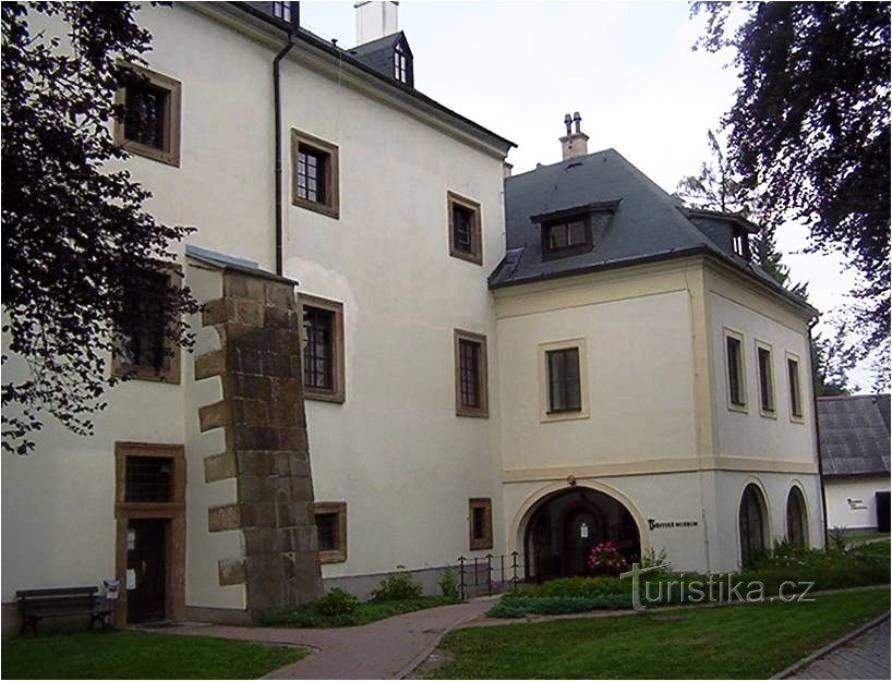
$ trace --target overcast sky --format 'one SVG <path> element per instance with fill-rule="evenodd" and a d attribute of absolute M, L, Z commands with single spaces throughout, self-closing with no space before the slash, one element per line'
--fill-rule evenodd
<path fill-rule="evenodd" d="M 722 114 L 731 106 L 736 79 L 733 69 L 723 67 L 729 55 L 715 55 L 690 49 L 704 26 L 701 18 L 690 19 L 688 2 L 572 2 L 554 1 L 506 2 L 493 0 L 436 2 L 404 0 L 399 5 L 399 28 L 405 31 L 413 51 L 416 89 L 518 144 L 508 157 L 517 173 L 559 160 L 564 113 L 579 111 L 583 119 L 582 129 L 590 136 L 589 151 L 613 147 L 670 193 L 682 176 L 695 173 L 708 155 L 706 130 L 717 129 Z M 798 253 L 807 244 L 805 229 L 787 225 L 778 232 L 778 243 L 795 280 L 809 281 L 810 301 L 827 316 L 847 302 L 846 293 L 855 278 L 842 267 L 842 258 Z M 308 29 L 346 48 L 356 44 L 353 1 L 301 2 L 301 23 Z M 870 389 L 870 374 L 860 369 L 852 377 L 865 389 Z"/>

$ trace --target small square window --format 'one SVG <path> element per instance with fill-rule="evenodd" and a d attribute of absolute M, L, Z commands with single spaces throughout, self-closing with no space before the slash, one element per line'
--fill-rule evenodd
<path fill-rule="evenodd" d="M 592 246 L 590 219 L 585 218 L 543 225 L 543 255 L 546 259 L 550 257 L 562 257 L 581 253 L 591 250 Z"/>
<path fill-rule="evenodd" d="M 726 368 L 728 384 L 728 398 L 729 408 L 739 411 L 745 411 L 746 403 L 745 380 L 744 362 L 742 350 L 742 336 L 735 332 L 725 329 L 725 346 Z"/>
<path fill-rule="evenodd" d="M 575 347 L 546 351 L 548 375 L 549 395 L 549 413 L 574 412 L 582 411 L 581 397 L 579 361 L 579 350 Z"/>
<path fill-rule="evenodd" d="M 293 189 L 292 204 L 297 206 L 318 212 L 334 218 L 339 218 L 339 206 L 338 147 L 308 134 L 292 130 Z"/>
<path fill-rule="evenodd" d="M 492 503 L 490 498 L 477 498 L 469 500 L 469 550 L 478 550 L 491 549 L 493 545 L 492 510 Z"/>
<path fill-rule="evenodd" d="M 487 362 L 486 357 L 486 336 L 464 331 L 456 330 L 454 334 L 455 340 L 456 394 L 456 415 L 488 418 Z"/>
<path fill-rule="evenodd" d="M 343 402 L 345 398 L 345 363 L 343 321 L 343 307 L 341 303 L 306 295 L 299 295 L 300 312 L 302 316 L 303 372 L 304 396 L 308 399 L 336 402 Z"/>
<path fill-rule="evenodd" d="M 115 142 L 132 153 L 175 166 L 180 165 L 180 140 L 181 84 L 173 79 L 137 66 L 127 65 L 128 75 L 122 88 L 118 91 L 116 103 L 123 108 L 123 118 L 114 122 Z"/>
<path fill-rule="evenodd" d="M 480 205 L 472 200 L 461 197 L 449 191 L 447 197 L 447 203 L 449 222 L 449 233 L 450 255 L 477 264 L 482 264 L 482 237 L 480 211 Z"/>
<path fill-rule="evenodd" d="M 317 502 L 313 505 L 315 522 L 317 530 L 317 540 L 320 563 L 327 563 L 344 562 L 347 558 L 347 529 L 346 502 Z"/>
<path fill-rule="evenodd" d="M 112 368 L 114 376 L 125 376 L 136 379 L 179 383 L 179 348 L 169 336 L 166 327 L 169 322 L 164 305 L 165 295 L 167 287 L 178 284 L 179 276 L 167 271 L 133 272 L 131 283 L 125 290 L 116 324 L 116 341 Z"/>

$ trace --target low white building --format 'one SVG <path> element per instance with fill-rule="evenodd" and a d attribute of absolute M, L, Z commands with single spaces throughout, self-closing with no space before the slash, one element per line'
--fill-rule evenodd
<path fill-rule="evenodd" d="M 889 532 L 890 466 L 890 395 L 844 395 L 818 398 L 821 454 L 828 527 L 850 530 L 879 529 Z"/>
<path fill-rule="evenodd" d="M 779 287 L 750 259 L 747 239 L 755 227 L 733 216 L 686 211 L 613 149 L 588 155 L 579 124 L 562 139 L 564 161 L 504 180 L 504 161 L 512 143 L 422 94 L 407 37 L 396 29 L 396 3 L 357 3 L 358 47 L 344 50 L 296 26 L 297 3 L 187 3 L 140 9 L 139 20 L 154 36 L 145 85 L 131 84 L 120 95 L 133 109 L 160 95 L 163 126 L 118 125 L 118 140 L 133 153 L 127 168 L 153 195 L 148 207 L 159 220 L 197 227 L 179 252 L 182 280 L 206 306 L 191 322 L 198 338 L 194 353 L 126 352 L 109 360 L 109 371 L 133 369 L 137 378 L 110 391 L 108 409 L 95 417 L 95 434 L 84 439 L 47 422 L 30 456 L 3 459 L 3 630 L 14 627 L 17 589 L 122 581 L 116 623 L 182 618 L 243 622 L 270 608 L 311 600 L 335 584 L 365 596 L 387 572 L 403 564 L 432 590 L 443 567 L 458 559 L 518 554 L 522 578 L 585 572 L 584 556 L 596 540 L 614 538 L 629 558 L 655 549 L 681 570 L 733 571 L 770 542 L 788 537 L 819 547 L 823 539 L 807 329 L 815 311 Z M 274 73 L 279 77 L 281 128 L 276 131 Z"/>

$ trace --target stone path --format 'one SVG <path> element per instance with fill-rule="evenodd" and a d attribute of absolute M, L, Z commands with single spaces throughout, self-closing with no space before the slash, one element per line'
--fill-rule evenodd
<path fill-rule="evenodd" d="M 882 624 L 871 628 L 839 648 L 817 659 L 787 678 L 802 679 L 890 679 L 890 622 L 887 618 Z"/>
<path fill-rule="evenodd" d="M 493 605 L 493 599 L 483 598 L 464 603 L 419 611 L 356 627 L 332 629 L 303 629 L 206 625 L 186 625 L 165 629 L 163 633 L 209 636 L 223 638 L 308 646 L 314 653 L 300 661 L 276 670 L 264 678 L 291 679 L 376 679 L 402 678 L 433 651 L 444 633 L 464 622 L 480 616 Z"/>

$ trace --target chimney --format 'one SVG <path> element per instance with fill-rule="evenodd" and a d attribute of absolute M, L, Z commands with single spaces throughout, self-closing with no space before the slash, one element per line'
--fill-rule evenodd
<path fill-rule="evenodd" d="M 385 36 L 394 34 L 398 32 L 398 7 L 399 3 L 395 0 L 373 0 L 354 3 L 356 20 L 356 44 L 361 45 Z"/>
<path fill-rule="evenodd" d="M 588 155 L 587 143 L 590 137 L 581 131 L 581 116 L 579 112 L 575 112 L 572 117 L 568 112 L 565 116 L 564 121 L 566 128 L 566 135 L 560 138 L 562 148 L 563 160 Z M 575 130 L 571 129 L 575 125 Z"/>
<path fill-rule="evenodd" d="M 506 161 L 503 164 L 503 178 L 507 178 L 512 176 L 513 164 Z"/>

